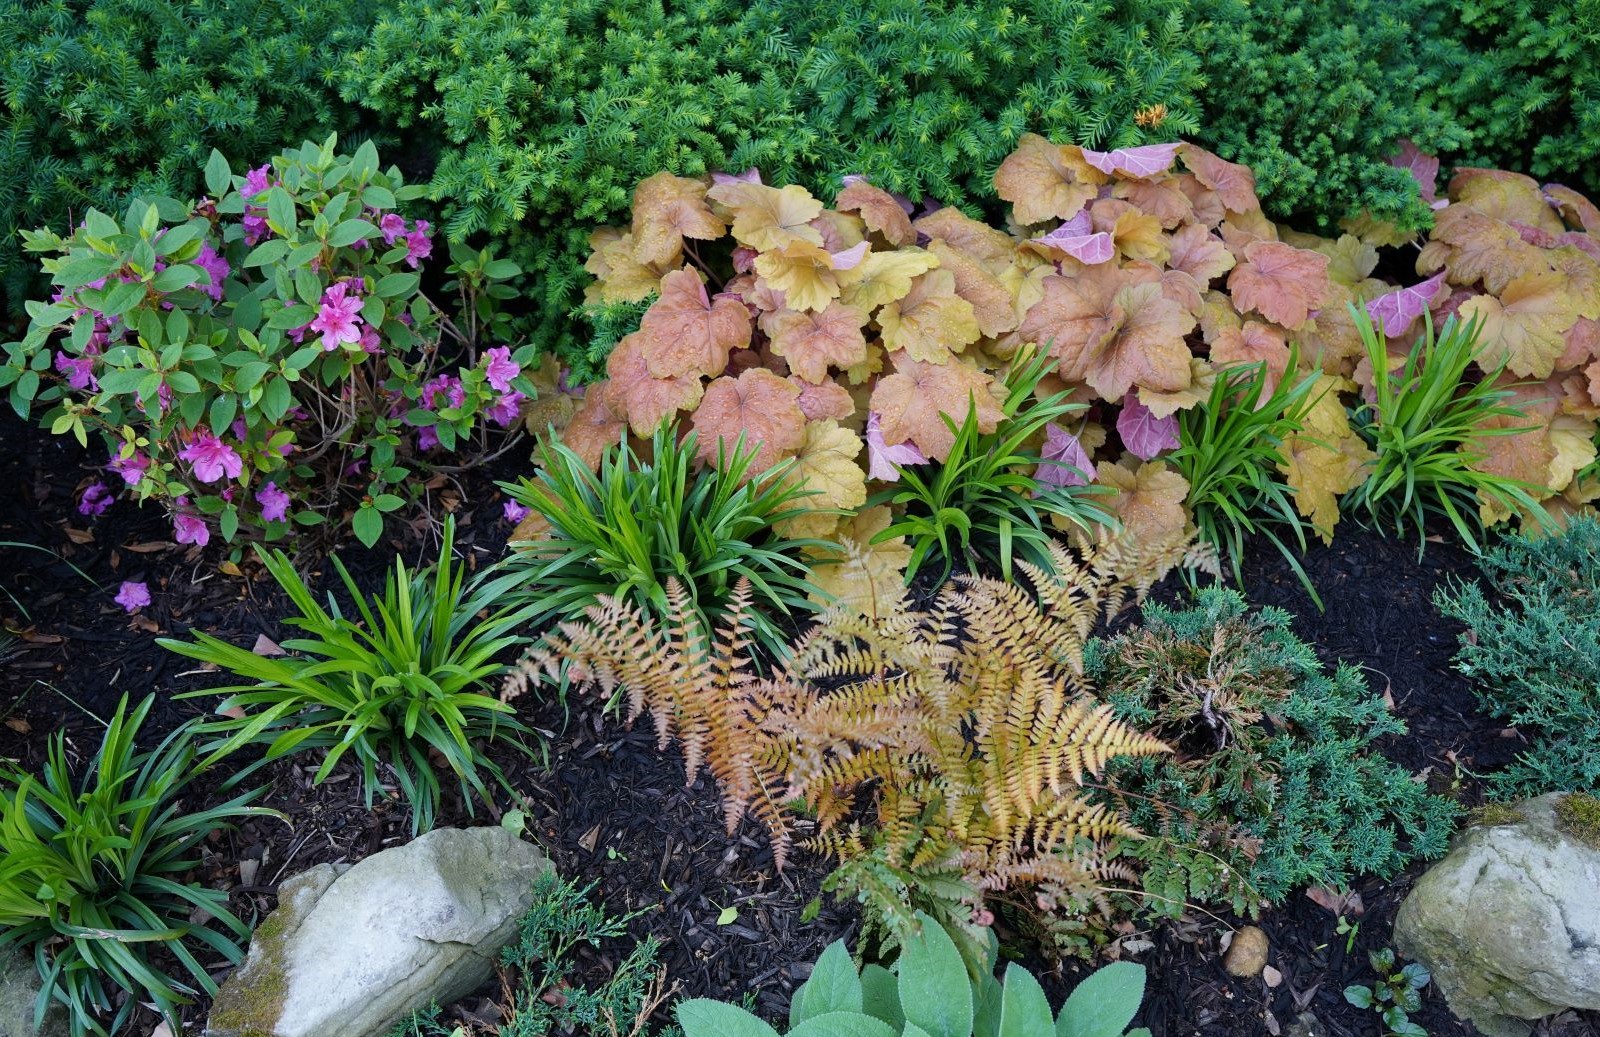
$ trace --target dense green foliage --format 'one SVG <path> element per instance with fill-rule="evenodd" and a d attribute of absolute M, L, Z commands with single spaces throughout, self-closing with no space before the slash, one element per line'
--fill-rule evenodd
<path fill-rule="evenodd" d="M 1600 652 L 1600 520 L 1579 516 L 1561 533 L 1542 538 L 1510 537 L 1482 556 L 1484 583 L 1470 582 L 1436 593 L 1437 607 L 1469 628 L 1456 659 L 1462 672 L 1475 680 L 1480 704 L 1491 714 L 1521 727 L 1532 744 L 1511 767 L 1489 778 L 1500 794 L 1518 797 L 1558 790 L 1600 793 Z"/>
<path fill-rule="evenodd" d="M 1181 748 L 1178 758 L 1155 757 L 1115 764 L 1106 784 L 1124 794 L 1136 823 L 1152 837 L 1129 848 L 1144 864 L 1143 879 L 1151 910 L 1178 913 L 1186 901 L 1227 905 L 1237 911 L 1252 911 L 1306 884 L 1342 887 L 1358 874 L 1393 875 L 1415 857 L 1431 858 L 1444 852 L 1456 810 L 1371 748 L 1376 739 L 1405 729 L 1353 666 L 1342 665 L 1331 675 L 1324 671 L 1311 647 L 1292 634 L 1289 614 L 1272 608 L 1250 612 L 1244 599 L 1231 589 L 1202 589 L 1193 607 L 1177 611 L 1158 605 L 1145 606 L 1143 627 L 1093 645 L 1086 664 L 1120 717 Z"/>
<path fill-rule="evenodd" d="M 1024 0 L 1016 2 L 773 0 L 747 5 L 731 0 L 585 0 L 553 6 L 532 0 L 486 0 L 457 4 L 404 0 L 381 16 L 368 41 L 337 71 L 341 92 L 438 161 L 431 187 L 452 238 L 480 232 L 506 236 L 511 257 L 529 270 L 535 336 L 587 373 L 597 368 L 572 314 L 587 278 L 581 269 L 592 227 L 624 218 L 635 183 L 663 169 L 685 177 L 757 166 L 768 183 L 800 183 L 829 200 L 847 173 L 864 173 L 885 189 L 972 205 L 993 197 L 989 176 L 1026 130 L 1106 148 L 1192 131 L 1196 60 L 1185 51 L 1181 0 Z M 1148 131 L 1134 123 L 1136 112 L 1165 104 L 1165 121 Z"/>
<path fill-rule="evenodd" d="M 356 130 L 358 110 L 342 104 L 324 77 L 341 52 L 362 39 L 377 3 L 371 0 L 318 3 L 265 0 L 0 0 L 0 83 L 5 111 L 0 123 L 0 282 L 12 313 L 20 313 L 32 270 L 20 261 L 18 231 L 46 225 L 61 234 L 91 206 L 121 212 L 128 193 L 136 189 L 182 198 L 196 197 L 202 189 L 200 171 L 214 146 L 240 167 L 303 137 Z"/>
<path fill-rule="evenodd" d="M 1341 218 L 1365 210 L 1410 230 L 1429 226 L 1430 219 L 1410 174 L 1387 163 L 1405 137 L 1436 153 L 1463 143 L 1459 129 L 1424 105 L 1419 92 L 1448 70 L 1432 67 L 1421 54 L 1418 42 L 1442 34 L 1450 17 L 1437 0 L 1354 0 L 1345 4 L 1299 0 L 1197 0 L 1196 27 L 1189 42 L 1202 57 L 1207 79 L 1199 141 L 1228 159 L 1252 166 L 1264 207 L 1276 218 L 1292 217 L 1297 226 L 1328 230 Z"/>
<path fill-rule="evenodd" d="M 313 779 L 320 784 L 348 754 L 360 767 L 366 806 L 398 784 L 398 798 L 410 807 L 412 834 L 431 829 L 441 804 L 440 764 L 456 777 L 464 803 L 471 814 L 474 794 L 488 801 L 487 776 L 506 783 L 485 743 L 496 738 L 531 756 L 533 751 L 521 739 L 530 732 L 507 704 L 485 693 L 487 683 L 507 668 L 496 659 L 522 640 L 515 632 L 530 618 L 531 608 L 505 605 L 508 577 L 491 567 L 468 579 L 454 552 L 454 521 L 447 519 L 438 563 L 413 572 L 397 557 L 380 594 L 368 599 L 336 556 L 333 564 L 358 614 L 348 618 L 330 594 L 326 610 L 282 551 L 260 551 L 260 559 L 299 613 L 283 621 L 306 635 L 283 641 L 284 656 L 261 655 L 195 630 L 192 643 L 161 638 L 161 645 L 183 656 L 205 662 L 252 683 L 185 693 L 181 697 L 223 695 L 215 718 L 197 728 L 214 739 L 207 747 L 213 759 L 246 745 L 266 745 L 263 763 L 307 748 L 326 751 Z"/>
<path fill-rule="evenodd" d="M 1425 229 L 1432 222 L 1409 173 L 1388 163 L 1407 138 L 1450 165 L 1499 166 L 1593 192 L 1600 184 L 1600 1 L 1564 0 L 1543 5 L 1527 0 L 1354 0 L 1340 4 L 1294 0 L 1197 0 L 1188 42 L 1204 63 L 1200 141 L 1225 157 L 1252 166 L 1264 206 L 1273 217 L 1324 230 L 1346 217 L 1367 211 L 1405 230 Z"/>
<path fill-rule="evenodd" d="M 228 910 L 227 894 L 194 883 L 202 843 L 240 817 L 272 812 L 248 805 L 259 793 L 247 793 L 204 811 L 185 810 L 196 754 L 188 726 L 172 732 L 149 752 L 135 744 L 155 698 L 151 696 L 129 711 L 125 697 L 117 706 L 100 747 L 81 776 L 75 780 L 63 732 L 52 735 L 42 777 L 0 767 L 0 949 L 15 948 L 33 958 L 42 982 L 33 1015 L 37 1024 L 51 1003 L 65 1006 L 72 1035 L 103 1034 L 120 1031 L 140 1002 L 149 1003 L 177 1029 L 177 1007 L 217 989 L 207 970 L 218 956 L 237 964 L 249 928 Z"/>
<path fill-rule="evenodd" d="M 1422 97 L 1441 125 L 1453 121 L 1464 127 L 1468 139 L 1445 153 L 1467 165 L 1502 167 L 1563 183 L 1590 194 L 1600 190 L 1600 0 L 1477 0 L 1468 4 L 1434 0 L 1428 5 L 1447 14 L 1444 33 L 1432 40 L 1413 30 L 1415 38 L 1426 42 L 1429 64 L 1439 72 L 1436 85 Z"/>

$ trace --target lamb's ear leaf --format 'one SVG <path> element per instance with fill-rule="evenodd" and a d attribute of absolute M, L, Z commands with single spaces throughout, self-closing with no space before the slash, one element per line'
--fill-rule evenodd
<path fill-rule="evenodd" d="M 900 1006 L 909 1025 L 914 1024 L 934 1037 L 971 1037 L 974 1016 L 973 994 L 964 963 L 953 941 L 939 923 L 925 912 L 918 912 L 920 932 L 904 941 L 898 964 Z"/>
<path fill-rule="evenodd" d="M 868 964 L 862 970 L 860 976 L 863 988 L 863 1008 L 868 1014 L 885 1022 L 898 1032 L 904 1026 L 905 1019 L 900 1007 L 898 992 L 898 981 L 892 972 L 876 964 Z"/>
<path fill-rule="evenodd" d="M 795 1028 L 807 1020 L 825 1013 L 861 1013 L 863 1008 L 863 984 L 852 959 L 842 940 L 838 940 L 829 945 L 818 959 L 809 978 L 795 993 L 790 1005 L 790 1028 Z"/>
<path fill-rule="evenodd" d="M 772 1027 L 742 1008 L 710 999 L 692 999 L 680 1003 L 675 1010 L 676 1018 L 686 1037 L 779 1037 Z"/>
<path fill-rule="evenodd" d="M 1145 982 L 1144 966 L 1129 962 L 1116 962 L 1101 968 L 1087 978 L 1074 989 L 1063 1006 L 1056 1025 L 1056 1037 L 1123 1037 L 1124 1030 L 1137 1012 L 1142 1000 Z"/>
<path fill-rule="evenodd" d="M 888 1024 L 863 1013 L 838 1011 L 823 1013 L 813 1016 L 790 1031 L 788 1037 L 896 1037 L 895 1032 Z"/>
<path fill-rule="evenodd" d="M 1053 1017 L 1047 997 L 1037 980 L 1025 969 L 1013 963 L 1006 968 L 1002 997 L 998 1037 L 1054 1037 Z"/>

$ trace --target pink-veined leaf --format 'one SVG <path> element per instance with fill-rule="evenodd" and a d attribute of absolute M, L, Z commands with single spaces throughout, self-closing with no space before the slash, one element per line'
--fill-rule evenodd
<path fill-rule="evenodd" d="M 718 185 L 739 182 L 745 182 L 759 184 L 763 183 L 759 169 L 755 167 L 751 167 L 741 173 L 728 173 L 719 171 L 713 172 L 711 176 L 713 183 Z"/>
<path fill-rule="evenodd" d="M 1114 239 L 1110 233 L 1093 231 L 1090 212 L 1085 209 L 1049 233 L 1032 239 L 1033 242 L 1063 253 L 1085 264 L 1093 265 L 1110 261 L 1116 254 Z"/>
<path fill-rule="evenodd" d="M 1046 425 L 1046 441 L 1040 455 L 1041 463 L 1036 467 L 1035 478 L 1044 493 L 1049 489 L 1087 485 L 1094 471 L 1093 463 L 1078 437 L 1055 423 Z"/>
<path fill-rule="evenodd" d="M 831 253 L 832 268 L 836 270 L 848 270 L 853 269 L 860 264 L 870 249 L 870 244 L 864 240 L 849 248 Z"/>
<path fill-rule="evenodd" d="M 910 217 L 915 210 L 915 206 L 907 196 L 894 192 L 885 192 L 893 198 L 898 206 Z M 856 174 L 847 174 L 842 177 L 842 182 L 845 187 L 849 187 L 859 183 L 871 184 L 866 177 Z"/>
<path fill-rule="evenodd" d="M 1165 450 L 1178 448 L 1180 444 L 1176 414 L 1158 417 L 1140 401 L 1137 394 L 1131 392 L 1125 396 L 1116 423 L 1117 430 L 1125 448 L 1143 460 L 1149 461 Z"/>
<path fill-rule="evenodd" d="M 868 474 L 869 479 L 891 482 L 898 481 L 900 475 L 895 465 L 906 466 L 924 464 L 928 460 L 913 442 L 908 441 L 897 445 L 886 445 L 881 429 L 879 416 L 876 411 L 870 411 L 868 417 L 865 436 L 868 448 L 869 465 Z"/>
<path fill-rule="evenodd" d="M 1411 327 L 1414 321 L 1429 309 L 1432 301 L 1446 277 L 1446 271 L 1441 270 L 1438 274 L 1418 284 L 1381 295 L 1367 303 L 1366 309 L 1375 326 L 1388 337 L 1398 337 L 1404 335 Z"/>
<path fill-rule="evenodd" d="M 1135 178 L 1145 179 L 1167 172 L 1172 166 L 1180 146 L 1180 142 L 1116 149 L 1109 152 L 1100 152 L 1085 148 L 1081 149 L 1084 160 L 1102 172 L 1108 174 L 1119 172 Z"/>
<path fill-rule="evenodd" d="M 1437 198 L 1437 179 L 1440 163 L 1438 158 L 1421 151 L 1414 142 L 1408 139 L 1399 140 L 1400 150 L 1388 160 L 1390 165 L 1408 171 L 1418 184 L 1421 198 L 1434 209 L 1442 209 L 1449 201 Z"/>

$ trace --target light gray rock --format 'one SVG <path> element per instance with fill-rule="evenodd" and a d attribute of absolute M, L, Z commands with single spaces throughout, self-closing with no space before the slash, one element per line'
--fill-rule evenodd
<path fill-rule="evenodd" d="M 49 1010 L 41 1027 L 34 1027 L 34 1004 L 40 989 L 40 983 L 34 961 L 13 949 L 0 950 L 0 1037 L 66 1037 L 68 1029 L 64 1010 L 57 1006 Z"/>
<path fill-rule="evenodd" d="M 1515 808 L 1521 819 L 1465 830 L 1448 856 L 1429 870 L 1403 902 L 1395 922 L 1395 945 L 1402 955 L 1427 964 L 1453 1012 L 1492 1037 L 1522 1037 L 1532 1030 L 1528 1022 L 1564 1008 L 1600 1009 L 1600 848 L 1560 830 L 1554 812 L 1560 793 L 1526 801 Z"/>
<path fill-rule="evenodd" d="M 436 1000 L 443 1004 L 465 995 L 489 977 L 496 954 L 514 936 L 518 920 L 531 904 L 534 879 L 551 866 L 542 852 L 501 827 L 438 830 L 349 866 L 320 865 L 286 882 L 279 891 L 280 906 L 257 928 L 245 963 L 221 985 L 205 1031 L 211 1037 L 378 1037 L 408 1012 Z"/>

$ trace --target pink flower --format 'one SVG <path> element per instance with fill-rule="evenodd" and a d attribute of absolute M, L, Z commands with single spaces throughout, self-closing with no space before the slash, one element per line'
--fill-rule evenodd
<path fill-rule="evenodd" d="M 436 410 L 444 406 L 459 408 L 465 404 L 465 392 L 459 378 L 449 375 L 439 375 L 425 384 L 421 392 L 420 401 L 423 409 Z M 439 398 L 442 393 L 445 398 L 445 403 L 441 404 Z"/>
<path fill-rule="evenodd" d="M 485 409 L 485 413 L 490 420 L 501 427 L 510 427 L 517 419 L 520 414 L 520 408 L 524 398 L 521 393 L 513 391 L 501 396 Z"/>
<path fill-rule="evenodd" d="M 226 260 L 207 243 L 203 243 L 199 255 L 194 262 L 206 272 L 209 282 L 203 289 L 214 301 L 220 302 L 223 295 L 223 281 L 231 272 L 231 267 Z"/>
<path fill-rule="evenodd" d="M 214 482 L 224 477 L 237 478 L 242 474 L 242 460 L 238 454 L 209 431 L 202 428 L 197 431 L 192 442 L 179 453 L 180 458 L 192 463 L 195 476 L 202 482 Z"/>
<path fill-rule="evenodd" d="M 327 289 L 323 295 L 319 312 L 309 325 L 310 330 L 321 333 L 324 351 L 330 351 L 345 343 L 355 343 L 361 340 L 359 312 L 361 308 L 361 299 L 347 296 L 347 282 L 338 282 Z"/>
<path fill-rule="evenodd" d="M 407 251 L 405 262 L 413 269 L 417 269 L 419 260 L 429 258 L 431 254 L 431 244 L 427 232 L 429 224 L 427 220 L 418 220 L 413 230 L 407 234 L 405 239 Z"/>
<path fill-rule="evenodd" d="M 363 324 L 359 341 L 363 351 L 369 354 L 378 354 L 382 353 L 380 336 L 376 328 L 369 324 Z"/>
<path fill-rule="evenodd" d="M 513 524 L 521 522 L 530 512 L 530 508 L 520 505 L 517 501 L 509 499 L 504 502 L 503 513 L 505 520 Z"/>
<path fill-rule="evenodd" d="M 521 367 L 511 359 L 510 349 L 506 347 L 490 348 L 485 355 L 485 373 L 489 385 L 498 392 L 504 393 L 510 390 L 512 380 L 520 375 Z"/>
<path fill-rule="evenodd" d="M 1040 486 L 1036 496 L 1057 488 L 1083 486 L 1089 483 L 1095 472 L 1091 459 L 1078 438 L 1054 422 L 1046 426 L 1046 441 L 1034 477 Z"/>
<path fill-rule="evenodd" d="M 245 187 L 241 193 L 248 198 L 254 198 L 268 191 L 274 185 L 270 176 L 271 170 L 270 163 L 247 171 Z"/>
<path fill-rule="evenodd" d="M 267 482 L 256 494 L 256 501 L 261 505 L 261 518 L 268 521 L 284 521 L 287 517 L 287 509 L 291 499 L 286 492 L 276 486 L 275 482 Z"/>
<path fill-rule="evenodd" d="M 78 511 L 81 516 L 99 516 L 110 507 L 114 500 L 114 495 L 104 482 L 97 480 L 86 488 L 81 497 L 78 504 Z"/>
<path fill-rule="evenodd" d="M 137 486 L 141 481 L 150 463 L 150 458 L 136 450 L 131 456 L 125 458 L 118 454 L 113 455 L 108 466 L 111 470 L 121 476 L 127 486 Z"/>
<path fill-rule="evenodd" d="M 150 605 L 152 600 L 147 584 L 140 581 L 123 581 L 114 599 L 116 603 L 124 608 L 130 614 L 142 607 Z"/>
<path fill-rule="evenodd" d="M 268 230 L 265 217 L 258 214 L 265 210 L 253 208 L 248 208 L 242 220 L 242 224 L 245 234 L 244 239 L 247 245 L 255 245 L 265 236 Z"/>
<path fill-rule="evenodd" d="M 392 246 L 395 241 L 407 233 L 405 221 L 402 217 L 394 213 L 385 213 L 379 221 L 379 228 L 382 233 L 385 244 Z"/>
<path fill-rule="evenodd" d="M 63 352 L 58 351 L 55 356 L 54 365 L 57 371 L 66 375 L 69 386 L 78 390 L 89 389 L 98 391 L 98 386 L 93 374 L 93 358 L 89 356 L 73 357 Z"/>
<path fill-rule="evenodd" d="M 195 515 L 179 511 L 173 518 L 176 542 L 190 544 L 203 547 L 209 542 L 209 529 L 204 520 Z M 181 505 L 187 504 L 187 498 L 179 497 L 177 503 Z"/>
<path fill-rule="evenodd" d="M 421 426 L 416 430 L 417 450 L 424 452 L 431 450 L 439 446 L 439 439 L 435 430 L 432 426 Z"/>

